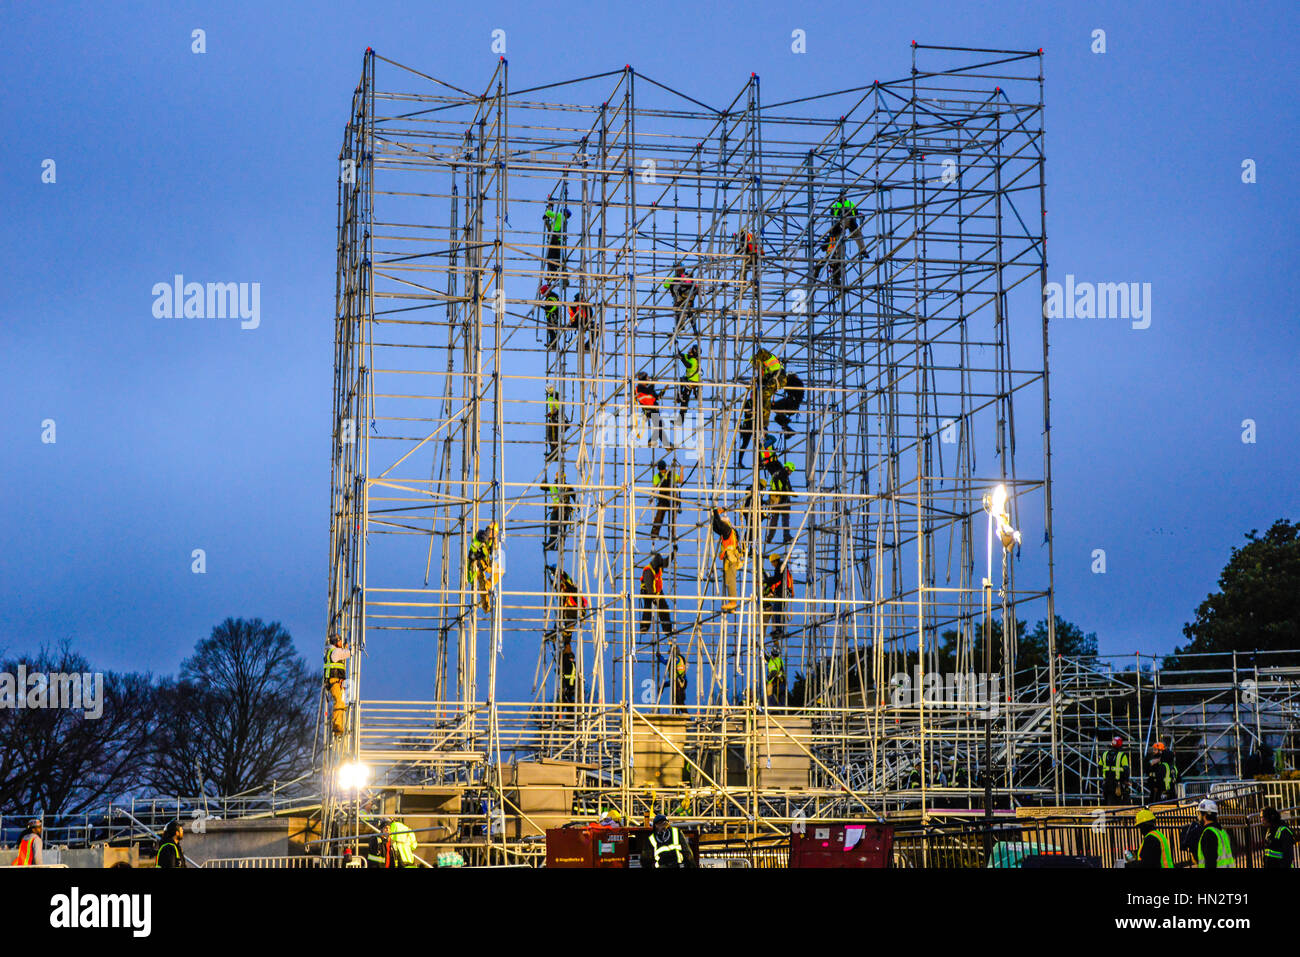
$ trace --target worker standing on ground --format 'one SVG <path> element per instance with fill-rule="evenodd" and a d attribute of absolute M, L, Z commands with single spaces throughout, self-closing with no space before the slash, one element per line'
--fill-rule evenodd
<path fill-rule="evenodd" d="M 750 273 L 757 279 L 758 269 L 759 249 L 752 233 L 745 229 L 741 229 L 736 235 L 736 254 L 742 258 L 741 280 L 742 286 L 747 284 Z"/>
<path fill-rule="evenodd" d="M 689 321 L 693 335 L 697 340 L 700 336 L 695 317 L 694 300 L 697 293 L 697 285 L 694 279 L 687 271 L 683 263 L 679 261 L 674 264 L 669 276 L 662 285 L 670 293 L 674 312 L 674 338 L 684 334 L 685 324 Z"/>
<path fill-rule="evenodd" d="M 1101 760 L 1102 782 L 1102 804 L 1107 805 L 1120 805 L 1126 803 L 1130 773 L 1129 756 L 1123 749 L 1125 740 L 1117 735 L 1113 740 L 1110 749 L 1104 753 Z"/>
<path fill-rule="evenodd" d="M 380 819 L 377 823 L 379 831 L 369 839 L 366 857 L 369 868 L 391 868 L 395 866 L 391 837 L 390 826 L 386 820 Z"/>
<path fill-rule="evenodd" d="M 1263 809 L 1262 815 L 1267 828 L 1266 845 L 1264 853 L 1264 868 L 1269 869 L 1289 869 L 1293 868 L 1295 837 L 1290 828 L 1283 823 L 1281 813 L 1275 808 L 1270 806 Z"/>
<path fill-rule="evenodd" d="M 334 635 L 330 639 L 325 652 L 324 667 L 324 677 L 327 689 L 332 701 L 332 732 L 335 737 L 343 736 L 346 729 L 346 706 L 344 688 L 346 672 L 346 661 L 351 651 L 345 647 L 340 636 Z"/>
<path fill-rule="evenodd" d="M 684 411 L 688 409 L 691 401 L 699 398 L 701 378 L 700 371 L 700 353 L 698 344 L 693 344 L 685 354 L 678 352 L 677 357 L 684 367 L 683 376 L 678 390 L 679 404 Z"/>
<path fill-rule="evenodd" d="M 680 506 L 678 490 L 683 479 L 680 469 L 670 468 L 666 460 L 659 460 L 656 464 L 656 471 L 653 478 L 655 510 L 651 530 L 651 540 L 657 540 L 667 519 L 669 541 L 675 539 L 676 517 Z"/>
<path fill-rule="evenodd" d="M 1144 869 L 1155 868 L 1173 868 L 1173 855 L 1168 837 L 1156 828 L 1155 814 L 1146 807 L 1136 812 L 1135 821 L 1142 839 L 1138 854 L 1138 868 Z"/>
<path fill-rule="evenodd" d="M 547 269 L 553 277 L 558 277 L 563 269 L 564 247 L 564 233 L 568 210 L 556 208 L 553 201 L 549 200 L 543 214 L 544 232 L 546 239 L 547 254 L 546 255 Z"/>
<path fill-rule="evenodd" d="M 1220 827 L 1217 820 L 1218 810 L 1216 802 L 1209 798 L 1201 800 L 1197 807 L 1201 820 L 1201 829 L 1196 841 L 1196 868 L 1221 869 L 1235 867 L 1233 853 L 1227 832 Z"/>
<path fill-rule="evenodd" d="M 183 828 L 179 821 L 173 820 L 167 824 L 162 835 L 156 858 L 156 868 L 184 868 L 188 866 L 183 850 L 183 841 L 184 833 Z"/>
<path fill-rule="evenodd" d="M 408 826 L 400 819 L 393 819 L 389 826 L 392 850 L 397 862 L 397 866 L 404 868 L 412 868 L 420 866 L 415 852 L 418 846 L 418 839 Z"/>
<path fill-rule="evenodd" d="M 662 638 L 670 638 L 673 632 L 668 603 L 664 596 L 662 572 L 668 561 L 659 553 L 655 551 L 642 571 L 640 579 L 640 593 L 642 597 L 642 611 L 639 631 L 644 634 L 650 631 L 653 619 L 657 616 Z"/>
<path fill-rule="evenodd" d="M 727 599 L 721 606 L 722 613 L 734 611 L 736 607 L 736 575 L 743 563 L 740 552 L 738 537 L 734 527 L 727 518 L 726 508 L 715 506 L 712 517 L 712 529 L 719 539 L 718 544 L 719 557 L 723 565 L 724 582 Z"/>
<path fill-rule="evenodd" d="M 642 855 L 642 866 L 651 869 L 674 869 L 695 867 L 695 862 L 687 839 L 676 826 L 671 826 L 666 816 L 658 813 L 653 820 L 653 831 L 647 836 Z"/>
<path fill-rule="evenodd" d="M 546 408 L 545 417 L 546 427 L 545 431 L 546 447 L 545 457 L 547 461 L 553 460 L 558 452 L 560 447 L 562 432 L 566 424 L 562 408 L 555 387 L 547 385 L 546 390 Z"/>
<path fill-rule="evenodd" d="M 782 395 L 772 403 L 773 417 L 784 433 L 792 434 L 793 430 L 791 426 L 790 417 L 796 414 L 803 402 L 804 396 L 804 380 L 792 371 L 786 370 Z"/>
<path fill-rule="evenodd" d="M 10 863 L 14 866 L 36 866 L 43 865 L 43 823 L 38 819 L 30 819 L 19 838 L 17 857 Z"/>

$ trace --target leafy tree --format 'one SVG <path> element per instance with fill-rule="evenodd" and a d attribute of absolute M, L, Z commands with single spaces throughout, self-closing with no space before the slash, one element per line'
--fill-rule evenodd
<path fill-rule="evenodd" d="M 1211 593 L 1198 606 L 1195 620 L 1184 625 L 1183 632 L 1188 642 L 1178 648 L 1165 667 L 1178 667 L 1178 654 L 1266 650 L 1300 650 L 1300 524 L 1279 518 L 1261 537 L 1255 529 L 1246 535 L 1246 544 L 1232 549 L 1230 557 L 1218 579 L 1218 591 Z"/>
<path fill-rule="evenodd" d="M 179 680 L 165 682 L 160 695 L 160 723 L 157 748 L 149 776 L 149 785 L 166 793 L 193 795 L 204 793 L 231 794 L 298 776 L 308 770 L 319 674 L 310 671 L 295 650 L 288 632 L 277 623 L 228 618 L 196 645 L 195 653 L 182 663 Z"/>

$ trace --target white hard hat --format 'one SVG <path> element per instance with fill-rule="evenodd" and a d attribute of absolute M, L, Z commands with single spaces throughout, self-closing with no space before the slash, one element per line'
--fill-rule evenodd
<path fill-rule="evenodd" d="M 1197 808 L 1198 812 L 1203 812 L 1218 815 L 1218 804 L 1212 799 L 1206 798 L 1200 801 Z"/>

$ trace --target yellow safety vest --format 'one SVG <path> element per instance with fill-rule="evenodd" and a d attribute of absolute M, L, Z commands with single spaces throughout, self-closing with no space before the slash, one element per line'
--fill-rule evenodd
<path fill-rule="evenodd" d="M 1156 836 L 1161 848 L 1161 868 L 1173 868 L 1173 860 L 1171 848 L 1169 840 L 1167 836 L 1158 830 L 1151 830 L 1150 834 Z"/>
<path fill-rule="evenodd" d="M 1228 836 L 1223 829 L 1215 825 L 1206 825 L 1197 841 L 1197 868 L 1205 868 L 1202 846 L 1203 839 L 1206 833 L 1212 833 L 1216 836 L 1218 843 L 1218 853 L 1216 861 L 1218 868 L 1236 868 Z"/>

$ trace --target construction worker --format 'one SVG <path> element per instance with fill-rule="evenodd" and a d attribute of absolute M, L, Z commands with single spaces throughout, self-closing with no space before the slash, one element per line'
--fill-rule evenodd
<path fill-rule="evenodd" d="M 742 228 L 736 235 L 736 255 L 742 257 L 741 281 L 743 285 L 747 283 L 751 270 L 757 280 L 758 269 L 759 249 L 752 233 Z"/>
<path fill-rule="evenodd" d="M 1175 776 L 1172 764 L 1166 760 L 1164 743 L 1158 742 L 1153 747 L 1151 756 L 1148 762 L 1147 782 L 1148 802 L 1153 803 L 1174 799 L 1174 782 Z"/>
<path fill-rule="evenodd" d="M 38 866 L 43 864 L 43 823 L 38 819 L 30 819 L 19 838 L 17 857 L 11 862 L 11 866 Z"/>
<path fill-rule="evenodd" d="M 562 303 L 559 295 L 553 286 L 543 283 L 539 291 L 546 328 L 546 346 L 548 350 L 555 348 L 561 334 Z"/>
<path fill-rule="evenodd" d="M 785 704 L 786 682 L 786 674 L 784 662 L 778 646 L 773 643 L 765 657 L 766 663 L 766 699 L 769 706 L 780 706 Z"/>
<path fill-rule="evenodd" d="M 397 867 L 412 868 L 421 866 L 415 854 L 418 846 L 418 838 L 401 819 L 393 819 L 390 823 L 389 828 L 392 850 L 397 862 Z"/>
<path fill-rule="evenodd" d="M 593 351 L 597 336 L 592 307 L 588 300 L 580 293 L 575 297 L 568 310 L 571 328 L 575 331 L 578 341 L 587 353 Z"/>
<path fill-rule="evenodd" d="M 793 491 L 791 480 L 796 468 L 792 462 L 781 462 L 777 459 L 768 468 L 768 472 L 771 477 L 770 490 L 767 501 L 770 518 L 764 540 L 765 545 L 770 543 L 779 523 L 782 529 L 784 541 L 790 541 L 789 529 L 791 506 Z"/>
<path fill-rule="evenodd" d="M 684 368 L 682 383 L 678 388 L 679 404 L 683 410 L 687 409 L 692 399 L 699 399 L 701 377 L 700 370 L 700 353 L 698 344 L 693 344 L 684 355 L 679 351 L 676 355 Z"/>
<path fill-rule="evenodd" d="M 1290 828 L 1283 823 L 1281 813 L 1275 808 L 1270 806 L 1263 809 L 1262 814 L 1267 830 L 1264 858 L 1264 867 L 1268 869 L 1289 869 L 1293 868 L 1295 837 Z"/>
<path fill-rule="evenodd" d="M 671 295 L 674 313 L 674 338 L 684 333 L 684 324 L 689 320 L 694 337 L 698 339 L 700 335 L 695 317 L 694 302 L 697 291 L 697 285 L 694 279 L 687 271 L 683 263 L 679 261 L 674 264 L 669 276 L 662 285 Z"/>
<path fill-rule="evenodd" d="M 1112 741 L 1110 749 L 1103 753 L 1101 760 L 1102 782 L 1102 804 L 1107 805 L 1118 805 L 1126 803 L 1129 778 L 1129 756 L 1123 749 L 1124 739 L 1117 735 Z"/>
<path fill-rule="evenodd" d="M 546 390 L 546 411 L 545 415 L 546 427 L 545 435 L 546 441 L 546 450 L 545 457 L 547 461 L 552 460 L 559 451 L 562 433 L 566 423 L 557 392 L 554 386 L 547 385 Z"/>
<path fill-rule="evenodd" d="M 572 646 L 569 634 L 566 633 L 563 637 L 559 660 L 560 704 L 574 704 L 577 699 L 578 680 L 577 659 Z"/>
<path fill-rule="evenodd" d="M 569 209 L 557 209 L 553 201 L 549 200 L 543 215 L 544 229 L 547 251 L 546 255 L 547 269 L 552 276 L 558 277 L 563 269 L 564 247 L 564 231 Z"/>
<path fill-rule="evenodd" d="M 859 254 L 865 257 L 865 246 L 859 227 L 856 211 L 856 204 L 847 198 L 846 191 L 841 190 L 838 195 L 830 210 L 830 215 L 832 222 L 832 231 L 839 235 L 855 237 Z"/>
<path fill-rule="evenodd" d="M 685 656 L 681 653 L 680 649 L 674 648 L 672 659 L 671 675 L 672 693 L 672 702 L 675 708 L 684 708 L 686 701 L 686 693 L 688 681 L 688 666 Z"/>
<path fill-rule="evenodd" d="M 558 596 L 557 628 L 562 640 L 567 641 L 585 609 L 589 606 L 588 599 L 580 594 L 577 585 L 567 571 L 553 566 L 547 566 L 547 570 L 553 572 L 554 588 Z"/>
<path fill-rule="evenodd" d="M 642 854 L 642 866 L 646 868 L 661 869 L 693 868 L 695 863 L 688 841 L 676 826 L 670 826 L 666 815 L 658 814 L 653 818 L 653 830 L 647 837 Z"/>
<path fill-rule="evenodd" d="M 566 526 L 573 509 L 574 493 L 573 488 L 565 482 L 564 472 L 560 472 L 555 483 L 542 485 L 548 500 L 546 524 L 546 536 L 542 544 L 544 551 L 556 548 L 562 531 Z"/>
<path fill-rule="evenodd" d="M 184 832 L 182 826 L 178 820 L 172 820 L 165 827 L 156 856 L 156 868 L 187 868 L 187 862 L 182 848 Z"/>
<path fill-rule="evenodd" d="M 1151 810 L 1144 808 L 1136 812 L 1135 823 L 1143 839 L 1138 852 L 1138 868 L 1174 868 L 1173 855 L 1168 837 L 1156 828 L 1156 818 Z"/>
<path fill-rule="evenodd" d="M 651 530 L 651 540 L 658 539 L 667 518 L 669 540 L 675 539 L 676 516 L 680 506 L 679 497 L 677 491 L 683 479 L 680 469 L 670 468 L 666 460 L 661 459 L 656 464 L 656 470 L 652 480 L 655 491 L 653 497 L 655 509 Z"/>
<path fill-rule="evenodd" d="M 664 638 L 671 637 L 673 629 L 667 600 L 664 596 L 662 570 L 669 563 L 660 553 L 655 552 L 644 567 L 640 579 L 640 593 L 642 597 L 642 610 L 639 629 L 642 634 L 651 630 L 652 620 L 657 615 L 661 633 Z"/>
<path fill-rule="evenodd" d="M 1196 841 L 1196 868 L 1215 868 L 1222 869 L 1235 867 L 1230 841 L 1227 832 L 1220 827 L 1217 820 L 1218 810 L 1217 804 L 1214 800 L 1207 798 L 1200 801 L 1198 806 L 1201 822 L 1201 829 Z"/>
<path fill-rule="evenodd" d="M 369 839 L 366 857 L 368 868 L 391 868 L 396 866 L 391 837 L 390 825 L 388 821 L 381 819 L 377 823 L 379 831 Z"/>
<path fill-rule="evenodd" d="M 764 578 L 763 601 L 765 623 L 772 626 L 771 636 L 775 642 L 785 636 L 786 607 L 788 598 L 793 595 L 793 579 L 783 555 L 778 553 L 771 556 L 773 571 Z"/>
<path fill-rule="evenodd" d="M 736 574 L 743 563 L 740 551 L 738 537 L 734 527 L 727 518 L 726 508 L 715 506 L 712 517 L 712 529 L 719 539 L 718 545 L 719 557 L 723 565 L 724 580 L 727 599 L 721 606 L 722 613 L 734 611 L 736 607 Z"/>
<path fill-rule="evenodd" d="M 332 700 L 332 732 L 335 737 L 343 736 L 346 729 L 346 706 L 344 690 L 346 671 L 346 661 L 350 654 L 350 649 L 345 648 L 341 636 L 334 635 L 329 639 L 324 658 L 324 678 L 327 690 Z"/>
<path fill-rule="evenodd" d="M 783 388 L 786 378 L 783 364 L 779 358 L 765 348 L 761 348 L 752 359 L 753 366 L 763 392 L 765 408 L 763 419 L 763 431 L 766 431 L 766 418 L 770 410 L 772 399 L 776 392 Z"/>
<path fill-rule="evenodd" d="M 638 374 L 634 389 L 634 396 L 645 417 L 647 425 L 647 441 L 650 446 L 655 446 L 657 432 L 660 440 L 664 439 L 662 433 L 659 415 L 659 393 L 650 380 L 648 373 L 643 371 Z M 662 444 L 667 445 L 666 440 Z"/>
<path fill-rule="evenodd" d="M 497 522 L 490 522 L 488 526 L 478 531 L 471 543 L 468 564 L 468 577 L 470 586 L 477 588 L 481 605 L 485 612 L 491 612 L 491 595 L 498 567 L 495 560 L 497 547 Z"/>
<path fill-rule="evenodd" d="M 786 370 L 785 375 L 784 387 L 781 397 L 775 400 L 772 404 L 773 417 L 784 433 L 792 434 L 793 430 L 790 421 L 790 417 L 797 413 L 802 404 L 804 397 L 804 380 L 792 371 Z"/>

